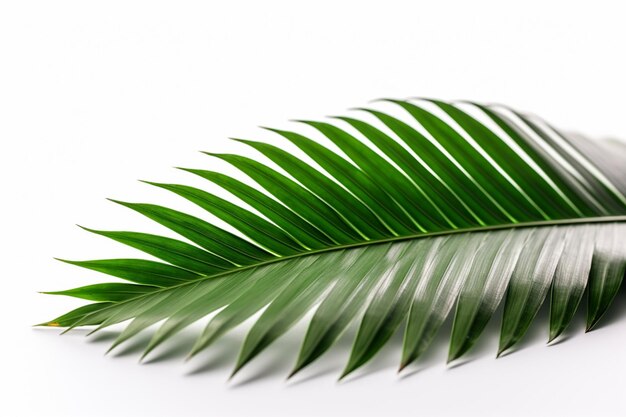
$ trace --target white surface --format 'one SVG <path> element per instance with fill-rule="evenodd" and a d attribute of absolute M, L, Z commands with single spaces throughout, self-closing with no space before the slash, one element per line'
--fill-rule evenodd
<path fill-rule="evenodd" d="M 527 1 L 311 2 L 89 2 L 81 1 L 2 2 L 0 6 L 0 117 L 3 238 L 1 380 L 0 416 L 74 416 L 319 415 L 484 415 L 624 415 L 623 388 L 626 382 L 626 318 L 619 318 L 625 307 L 615 308 L 603 328 L 582 335 L 582 317 L 578 317 L 567 342 L 545 347 L 546 317 L 542 315 L 517 353 L 494 361 L 498 320 L 492 324 L 466 364 L 448 370 L 444 364 L 446 337 L 443 333 L 417 372 L 396 376 L 400 340 L 395 339 L 364 371 L 341 384 L 335 382 L 348 353 L 348 339 L 289 384 L 283 380 L 295 357 L 304 329 L 302 322 L 228 384 L 227 379 L 246 326 L 239 327 L 202 356 L 187 364 L 181 361 L 197 327 L 154 354 L 152 363 L 137 366 L 139 351 L 149 334 L 103 358 L 114 330 L 86 340 L 80 330 L 60 338 L 55 330 L 34 330 L 29 325 L 51 318 L 81 303 L 74 300 L 36 294 L 38 290 L 63 289 L 107 278 L 51 260 L 52 256 L 80 259 L 111 257 L 135 253 L 117 244 L 79 230 L 74 223 L 102 229 L 163 230 L 128 210 L 104 201 L 104 197 L 162 203 L 196 210 L 164 192 L 133 181 L 139 178 L 204 185 L 170 166 L 217 167 L 215 163 L 195 150 L 234 150 L 226 136 L 260 137 L 256 125 L 284 126 L 286 119 L 333 115 L 377 97 L 427 96 L 504 103 L 537 113 L 558 126 L 592 135 L 626 137 L 624 110 L 626 59 L 623 52 L 626 33 L 624 2 Z"/>

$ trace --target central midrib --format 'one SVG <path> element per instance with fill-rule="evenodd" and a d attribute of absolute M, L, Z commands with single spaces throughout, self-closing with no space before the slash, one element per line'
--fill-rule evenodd
<path fill-rule="evenodd" d="M 228 275 L 271 264 L 297 258 L 340 250 L 393 242 L 447 235 L 466 233 L 484 232 L 508 229 L 534 227 L 545 227 L 559 225 L 569 225 L 595 223 L 626 222 L 626 215 L 621 216 L 613 216 L 593 217 L 569 219 L 549 220 L 505 224 L 458 229 L 454 229 L 442 231 L 401 236 L 396 236 L 382 239 L 370 240 L 349 244 L 333 246 L 324 249 L 312 250 L 292 255 L 273 258 L 269 260 L 250 265 L 243 266 L 216 274 L 212 275 L 206 275 L 199 278 L 172 286 L 166 287 L 125 300 L 114 304 L 104 309 L 112 308 L 137 299 L 157 294 L 163 291 L 169 291 L 206 280 L 219 278 Z M 80 325 L 80 323 L 70 327 L 71 328 Z"/>

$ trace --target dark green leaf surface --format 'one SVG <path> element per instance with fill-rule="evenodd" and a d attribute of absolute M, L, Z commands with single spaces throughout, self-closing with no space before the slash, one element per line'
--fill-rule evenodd
<path fill-rule="evenodd" d="M 159 287 L 132 284 L 118 283 L 104 283 L 98 284 L 90 285 L 63 291 L 44 292 L 45 294 L 60 295 L 64 295 L 94 301 L 121 301 L 133 298 L 153 291 Z"/>
<path fill-rule="evenodd" d="M 167 264 L 141 259 L 107 259 L 105 260 L 81 261 L 75 261 L 61 260 L 64 262 L 90 269 L 97 271 L 140 284 L 164 287 L 181 283 L 190 280 L 199 278 L 201 275 L 184 269 L 175 267 Z"/>
<path fill-rule="evenodd" d="M 430 172 L 423 162 L 418 161 L 404 148 L 390 137 L 380 130 L 362 121 L 353 118 L 343 117 L 336 117 L 348 123 L 360 132 L 366 137 L 388 157 L 415 183 L 415 187 L 423 194 L 425 199 L 432 201 L 432 205 L 436 207 L 445 221 L 451 224 L 453 228 L 460 227 L 467 227 L 476 223 L 481 223 L 480 219 L 448 185 L 445 181 Z M 409 186 L 406 193 L 412 195 L 416 192 Z"/>
<path fill-rule="evenodd" d="M 155 205 L 117 202 L 132 209 L 159 223 L 195 243 L 210 253 L 209 257 L 211 263 L 224 269 L 231 267 L 235 264 L 244 265 L 273 257 L 270 253 L 232 234 L 195 217 L 180 212 Z M 199 251 L 188 248 L 182 251 L 182 245 L 177 245 L 181 247 L 180 253 L 202 259 L 208 255 L 200 255 Z M 170 242 L 171 246 L 175 242 Z"/>
<path fill-rule="evenodd" d="M 477 217 L 480 224 L 505 224 L 511 220 L 496 202 L 485 192 L 484 188 L 477 184 L 459 164 L 454 162 L 443 152 L 441 146 L 437 146 L 416 130 L 405 123 L 382 112 L 366 109 L 378 118 L 402 140 L 441 180 L 449 186 L 454 192 Z"/>
<path fill-rule="evenodd" d="M 445 226 L 455 228 L 455 225 L 448 220 L 444 223 L 439 222 L 441 218 L 447 219 L 445 213 L 438 208 L 434 204 L 424 192 L 417 188 L 406 187 L 408 178 L 397 170 L 383 158 L 354 137 L 342 130 L 328 123 L 310 122 L 305 122 L 316 128 L 337 145 L 343 151 L 366 173 L 377 173 L 376 177 L 369 177 L 373 181 L 378 182 L 388 195 L 402 207 L 413 207 L 416 213 L 407 213 L 413 223 L 420 224 L 419 218 L 426 229 L 439 229 Z"/>
<path fill-rule="evenodd" d="M 161 259 L 174 265 L 203 275 L 212 275 L 234 265 L 221 258 L 187 243 L 173 239 L 149 234 L 132 232 L 114 231 L 104 231 L 88 230 L 94 233 L 108 237 L 119 242 L 135 248 Z"/>
<path fill-rule="evenodd" d="M 311 249 L 320 249 L 331 244 L 331 240 L 321 232 L 309 223 L 286 207 L 259 191 L 239 181 L 225 175 L 215 172 L 200 170 L 187 169 L 187 171 L 198 175 L 212 182 L 228 191 L 263 214 L 278 226 L 287 232 L 295 239 Z"/>
<path fill-rule="evenodd" d="M 359 199 L 383 221 L 389 230 L 396 234 L 404 234 L 420 230 L 424 231 L 408 213 L 404 210 L 375 182 L 359 169 L 355 169 L 354 165 L 322 146 L 302 135 L 291 132 L 275 130 L 307 154 L 334 178 Z"/>
<path fill-rule="evenodd" d="M 532 164 L 536 172 L 542 176 L 548 185 L 548 187 L 541 187 L 546 194 L 550 191 L 546 188 L 550 188 L 559 195 L 557 207 L 568 217 L 591 216 L 599 214 L 596 210 L 597 205 L 592 196 L 582 190 L 576 180 L 561 164 L 549 157 L 546 149 L 536 142 L 507 117 L 488 107 L 478 104 L 472 103 L 480 109 L 506 133 L 513 143 L 518 146 L 518 153 L 525 155 Z M 566 213 L 568 208 L 572 211 Z"/>
<path fill-rule="evenodd" d="M 224 160 L 242 171 L 284 204 L 319 229 L 323 231 L 336 243 L 345 243 L 357 241 L 361 238 L 358 232 L 348 225 L 344 219 L 325 202 L 311 192 L 285 176 L 251 159 L 235 155 L 217 154 L 208 154 Z M 311 182 L 315 184 L 315 180 Z"/>
<path fill-rule="evenodd" d="M 277 254 L 284 255 L 290 255 L 300 251 L 304 248 L 299 245 L 286 233 L 282 230 L 252 213 L 214 195 L 195 188 L 181 185 L 149 183 L 173 192 L 193 202 L 236 228 L 258 244 Z M 242 242 L 233 236 L 229 236 L 232 249 L 248 246 L 246 241 Z M 252 247 L 248 255 L 253 256 L 257 259 L 262 259 L 268 255 Z M 218 237 L 221 242 L 225 241 L 224 237 Z"/>
<path fill-rule="evenodd" d="M 248 141 L 241 141 L 257 150 L 288 172 L 297 180 L 327 203 L 349 223 L 361 235 L 371 238 L 379 238 L 391 232 L 366 206 L 351 194 L 345 192 L 340 186 L 320 172 L 305 164 L 301 161 L 276 147 L 258 142 Z M 288 138 L 294 138 L 292 132 L 276 131 Z M 372 219 L 371 225 L 364 219 Z M 309 140 L 301 136 L 297 137 L 303 140 Z M 328 203 L 331 198 L 335 205 Z M 337 199 L 338 195 L 343 197 Z"/>

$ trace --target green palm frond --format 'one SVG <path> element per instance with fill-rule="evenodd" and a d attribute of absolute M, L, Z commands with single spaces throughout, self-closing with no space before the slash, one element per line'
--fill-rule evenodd
<path fill-rule="evenodd" d="M 216 311 L 190 352 L 192 356 L 211 345 L 219 337 L 259 311 L 264 310 L 245 338 L 235 369 L 235 373 L 309 312 L 314 309 L 293 373 L 312 363 L 331 347 L 351 322 L 358 322 L 358 329 L 343 377 L 369 361 L 404 322 L 404 340 L 401 368 L 419 359 L 454 308 L 449 360 L 457 359 L 471 348 L 500 304 L 504 301 L 499 354 L 521 340 L 549 292 L 550 296 L 550 341 L 559 336 L 567 327 L 587 290 L 587 328 L 592 329 L 611 305 L 624 277 L 626 266 L 626 146 L 617 142 L 597 142 L 561 132 L 544 122 L 505 107 L 418 99 L 385 101 L 403 116 L 368 108 L 364 118 L 336 117 L 333 122 L 301 121 L 331 141 L 341 154 L 297 132 L 270 129 L 315 161 L 315 167 L 274 145 L 239 139 L 281 168 L 277 170 L 250 158 L 231 154 L 209 154 L 234 166 L 258 185 L 254 187 L 222 173 L 196 169 L 185 170 L 210 181 L 247 204 L 253 211 L 209 193 L 186 185 L 150 183 L 191 201 L 239 231 L 238 235 L 188 214 L 157 205 L 115 201 L 176 232 L 183 240 L 136 232 L 88 230 L 130 246 L 161 260 L 121 259 L 65 261 L 131 282 L 104 283 L 54 293 L 96 301 L 41 325 L 72 328 L 91 325 L 95 331 L 130 320 L 111 349 L 152 325 L 163 321 L 148 344 L 144 356 L 185 327 Z"/>

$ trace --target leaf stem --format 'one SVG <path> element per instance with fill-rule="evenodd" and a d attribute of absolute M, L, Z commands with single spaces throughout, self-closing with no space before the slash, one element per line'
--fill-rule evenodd
<path fill-rule="evenodd" d="M 549 220 L 503 224 L 488 226 L 481 226 L 415 234 L 411 235 L 397 236 L 381 239 L 358 242 L 350 244 L 331 246 L 327 248 L 302 252 L 297 254 L 280 257 L 275 258 L 254 264 L 240 267 L 212 275 L 207 275 L 175 285 L 169 287 L 165 287 L 155 291 L 125 300 L 107 308 L 111 308 L 121 304 L 163 291 L 167 291 L 209 279 L 214 279 L 231 274 L 291 259 L 339 250 L 356 248 L 365 246 L 440 236 L 467 233 L 483 232 L 518 228 L 541 227 L 597 223 L 626 222 L 626 216 L 602 216 L 595 217 Z M 74 327 L 80 326 L 80 322 L 67 329 L 69 330 Z"/>

